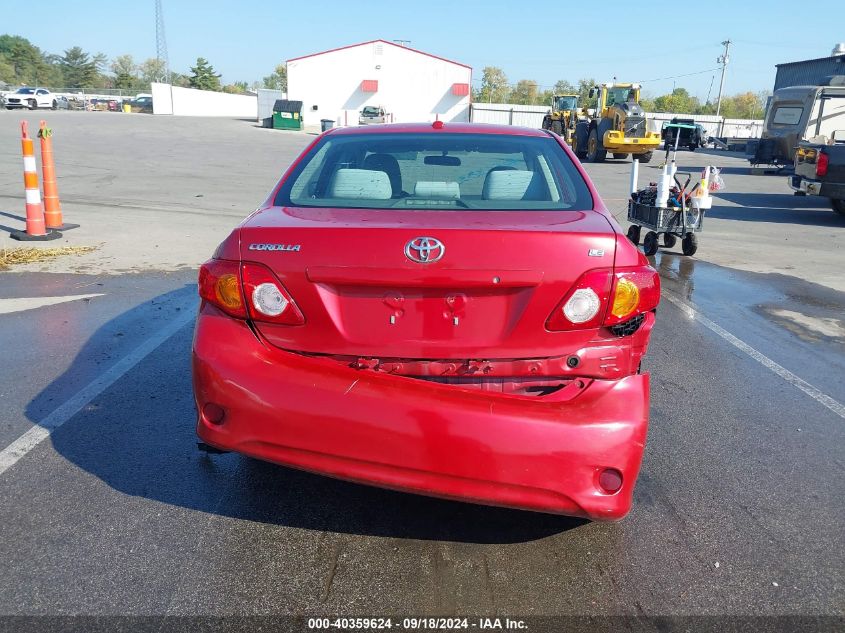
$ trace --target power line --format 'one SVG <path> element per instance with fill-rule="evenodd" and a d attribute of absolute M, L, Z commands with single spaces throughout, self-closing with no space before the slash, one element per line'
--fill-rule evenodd
<path fill-rule="evenodd" d="M 543 65 L 541 66 L 552 65 L 558 67 L 560 66 L 560 60 L 547 57 L 541 58 L 523 58 L 509 55 L 508 60 L 509 65 L 520 64 Z M 619 63 L 619 57 L 597 58 L 589 57 L 582 59 L 567 59 L 567 64 L 571 66 L 577 65 L 592 64 Z M 665 60 L 665 54 L 661 53 L 655 53 L 653 54 L 641 55 L 625 57 L 625 62 L 653 60 L 654 59 Z M 462 60 L 468 63 L 476 63 L 481 67 L 491 64 L 489 58 L 464 57 Z M 708 44 L 683 49 L 686 52 L 690 52 L 712 48 L 712 45 Z"/>
<path fill-rule="evenodd" d="M 673 79 L 690 76 L 708 73 L 719 69 L 719 67 L 688 73 L 677 75 L 658 78 L 637 81 L 636 83 L 645 83 L 664 80 Z"/>

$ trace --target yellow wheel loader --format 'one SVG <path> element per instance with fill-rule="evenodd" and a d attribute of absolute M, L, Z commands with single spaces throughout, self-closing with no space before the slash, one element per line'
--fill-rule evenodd
<path fill-rule="evenodd" d="M 574 131 L 579 117 L 579 110 L 577 106 L 578 98 L 578 94 L 565 94 L 563 95 L 554 95 L 552 99 L 552 106 L 550 112 L 543 118 L 542 128 L 553 132 L 564 138 L 567 143 L 571 145 Z"/>
<path fill-rule="evenodd" d="M 660 145 L 661 139 L 659 132 L 649 132 L 645 114 L 639 103 L 640 95 L 640 84 L 607 83 L 590 90 L 590 97 L 599 95 L 595 115 L 577 123 L 573 137 L 573 150 L 579 158 L 588 162 L 601 162 L 606 158 L 607 152 L 611 152 L 614 158 L 625 158 L 629 155 L 633 155 L 641 162 L 649 162 L 655 149 Z"/>

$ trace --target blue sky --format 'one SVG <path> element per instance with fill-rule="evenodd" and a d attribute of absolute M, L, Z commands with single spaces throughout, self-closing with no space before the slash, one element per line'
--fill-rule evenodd
<path fill-rule="evenodd" d="M 572 81 L 589 76 L 601 81 L 642 81 L 646 92 L 656 96 L 672 90 L 673 84 L 687 88 L 701 99 L 716 97 L 719 81 L 716 60 L 722 49 L 720 42 L 730 37 L 733 41 L 725 94 L 772 89 L 776 63 L 827 56 L 836 42 L 845 41 L 845 3 L 841 0 L 814 0 L 810 16 L 802 8 L 811 5 L 781 0 L 724 2 L 720 0 L 678 3 L 653 0 L 630 2 L 550 2 L 486 0 L 430 0 L 423 2 L 368 0 L 361 2 L 314 0 L 224 2 L 189 0 L 163 0 L 171 69 L 185 73 L 199 55 L 208 58 L 225 82 L 240 80 L 250 82 L 270 73 L 274 65 L 289 58 L 372 39 L 411 39 L 411 46 L 473 66 L 476 81 L 485 65 L 503 67 L 511 83 L 525 77 L 548 87 L 560 78 Z M 46 51 L 58 53 L 74 45 L 112 57 L 128 52 L 138 61 L 155 56 L 154 0 L 38 0 L 30 6 L 20 0 L 0 0 L 0 32 L 22 35 Z M 800 30 L 812 22 L 812 30 Z"/>

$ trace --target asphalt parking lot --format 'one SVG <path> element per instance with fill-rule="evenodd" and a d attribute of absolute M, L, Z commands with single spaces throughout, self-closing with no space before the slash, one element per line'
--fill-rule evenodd
<path fill-rule="evenodd" d="M 707 162 L 722 167 L 727 188 L 718 194 L 694 258 L 682 257 L 678 247 L 655 256 L 665 290 L 646 365 L 652 376 L 651 426 L 633 511 L 623 522 L 607 524 L 430 499 L 341 482 L 232 455 L 206 455 L 196 451 L 189 362 L 198 266 L 236 223 L 258 205 L 287 165 L 314 136 L 260 129 L 253 122 L 101 113 L 53 112 L 23 115 L 32 126 L 45 117 L 52 127 L 65 220 L 83 225 L 55 244 L 99 246 L 94 253 L 0 271 L 0 349 L 5 350 L 0 387 L 0 450 L 50 429 L 50 438 L 0 458 L 0 615 L 409 615 L 837 616 L 827 624 L 840 627 L 845 610 L 845 497 L 841 489 L 845 435 L 845 291 L 841 242 L 845 221 L 816 199 L 793 197 L 782 176 L 751 176 L 743 158 L 713 151 L 679 152 L 679 168 L 698 173 Z M 18 139 L 21 114 L 0 113 L 0 249 L 14 246 L 4 229 L 22 227 L 23 203 Z M 630 163 L 614 161 L 586 166 L 593 181 L 623 225 Z"/>

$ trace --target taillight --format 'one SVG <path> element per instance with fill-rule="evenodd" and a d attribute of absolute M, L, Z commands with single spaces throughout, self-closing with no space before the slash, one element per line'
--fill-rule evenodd
<path fill-rule="evenodd" d="M 615 271 L 611 305 L 604 320 L 604 325 L 610 326 L 627 321 L 633 317 L 655 309 L 660 301 L 660 283 L 658 273 L 648 265 L 643 267 L 620 268 Z"/>
<path fill-rule="evenodd" d="M 198 285 L 199 295 L 205 300 L 232 316 L 239 318 L 247 318 L 243 296 L 241 290 L 239 274 L 239 263 L 233 261 L 212 259 L 201 266 L 199 274 Z"/>
<path fill-rule="evenodd" d="M 558 305 L 547 320 L 546 328 L 551 331 L 595 328 L 601 325 L 607 307 L 611 289 L 612 271 L 608 269 L 597 269 L 586 273 L 580 277 L 570 291 Z"/>
<path fill-rule="evenodd" d="M 828 171 L 829 161 L 829 155 L 823 152 L 819 152 L 817 157 L 816 168 L 816 176 L 826 176 Z"/>
<path fill-rule="evenodd" d="M 250 316 L 253 320 L 288 325 L 300 325 L 305 323 L 303 314 L 296 305 L 291 296 L 272 271 L 262 265 L 254 263 L 243 263 L 242 268 L 243 287 Z"/>
<path fill-rule="evenodd" d="M 590 271 L 581 276 L 569 292 L 553 311 L 546 323 L 546 328 L 551 331 L 586 329 L 617 325 L 629 321 L 636 316 L 655 309 L 660 300 L 660 281 L 657 273 L 650 265 L 615 269 L 601 269 Z"/>

